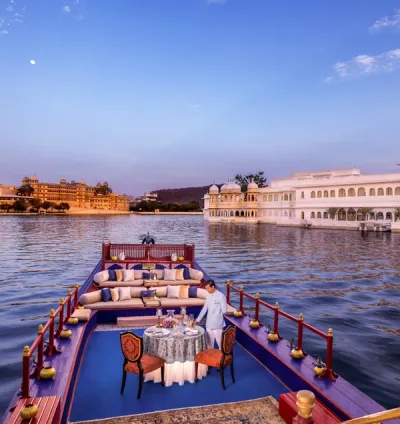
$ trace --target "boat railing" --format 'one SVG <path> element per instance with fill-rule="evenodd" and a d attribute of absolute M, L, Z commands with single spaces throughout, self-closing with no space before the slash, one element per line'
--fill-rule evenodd
<path fill-rule="evenodd" d="M 333 345 L 333 330 L 329 327 L 327 334 L 305 322 L 301 313 L 297 318 L 280 309 L 277 301 L 274 306 L 260 299 L 260 295 L 258 293 L 254 296 L 248 293 L 244 292 L 243 287 L 237 288 L 227 281 L 227 288 L 226 293 L 227 303 L 230 304 L 231 291 L 239 293 L 239 307 L 235 316 L 245 316 L 244 303 L 244 298 L 251 299 L 254 303 L 254 329 L 261 325 L 259 318 L 261 305 L 272 311 L 274 315 L 273 322 L 273 329 L 269 330 L 268 339 L 271 342 L 279 342 L 282 338 L 279 333 L 279 317 L 282 316 L 297 324 L 298 328 L 297 335 L 297 346 L 293 346 L 294 350 L 291 350 L 291 356 L 296 359 L 303 359 L 306 354 L 303 349 L 303 335 L 304 329 L 308 329 L 315 334 L 326 340 L 326 359 L 325 364 L 319 364 L 323 369 L 320 376 L 336 381 L 336 377 L 332 367 Z"/>
<path fill-rule="evenodd" d="M 31 346 L 25 346 L 23 353 L 22 376 L 21 395 L 24 399 L 29 397 L 30 380 L 31 376 L 39 381 L 42 377 L 41 373 L 44 368 L 44 356 L 50 357 L 54 354 L 62 352 L 55 346 L 55 338 L 68 338 L 71 334 L 71 330 L 65 330 L 63 325 L 69 321 L 74 310 L 78 308 L 78 294 L 79 286 L 77 282 L 74 288 L 69 290 L 66 298 L 61 298 L 59 306 L 56 311 L 50 310 L 49 318 L 46 324 L 38 326 L 38 334 L 35 340 Z M 31 359 L 37 350 L 37 357 L 34 363 L 33 371 L 31 373 Z M 45 336 L 48 331 L 48 341 L 45 342 Z M 56 319 L 58 318 L 57 329 L 56 327 Z"/>
<path fill-rule="evenodd" d="M 194 244 L 169 244 L 150 245 L 142 244 L 117 244 L 106 242 L 102 242 L 102 259 L 103 265 L 106 261 L 110 261 L 113 256 L 118 257 L 120 253 L 124 253 L 125 261 L 142 260 L 170 260 L 171 255 L 175 253 L 179 257 L 183 257 L 184 261 L 188 261 L 194 264 L 194 256 L 195 248 Z"/>

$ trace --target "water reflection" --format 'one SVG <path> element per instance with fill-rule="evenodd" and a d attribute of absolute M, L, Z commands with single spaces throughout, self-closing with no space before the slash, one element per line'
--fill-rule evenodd
<path fill-rule="evenodd" d="M 139 243 L 139 235 L 148 231 L 157 236 L 160 243 L 188 241 L 196 243 L 196 256 L 203 267 L 218 281 L 230 279 L 236 284 L 247 285 L 246 289 L 252 293 L 259 292 L 264 300 L 273 304 L 278 300 L 282 308 L 295 315 L 303 313 L 307 321 L 323 330 L 333 326 L 335 338 L 334 367 L 339 373 L 387 407 L 398 406 L 400 363 L 397 356 L 400 349 L 400 253 L 398 249 L 400 235 L 385 233 L 368 233 L 365 237 L 357 232 L 345 231 L 311 230 L 260 225 L 205 223 L 201 216 L 184 216 L 44 217 L 0 217 L 0 247 L 2 254 L 2 271 L 0 275 L 0 371 L 2 378 L 0 393 L 0 413 L 4 410 L 20 382 L 20 359 L 23 346 L 31 344 L 37 331 L 37 325 L 44 322 L 50 310 L 76 281 L 83 282 L 99 259 L 101 252 L 101 240 L 108 239 L 114 242 Z M 305 336 L 305 347 L 311 354 L 324 354 L 324 345 L 319 338 L 307 332 Z M 286 338 L 296 337 L 296 328 L 289 322 L 281 321 L 281 331 Z M 263 322 L 271 324 L 272 314 L 262 310 Z"/>

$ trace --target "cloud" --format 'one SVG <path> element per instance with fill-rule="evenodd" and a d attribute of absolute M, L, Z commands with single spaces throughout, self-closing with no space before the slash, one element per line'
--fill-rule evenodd
<path fill-rule="evenodd" d="M 62 7 L 62 10 L 67 13 L 70 13 L 71 11 L 71 7 L 67 5 L 66 5 Z"/>
<path fill-rule="evenodd" d="M 7 35 L 8 33 L 8 31 L 6 30 L 0 30 L 0 35 Z"/>
<path fill-rule="evenodd" d="M 374 32 L 386 29 L 400 28 L 400 9 L 399 9 L 395 11 L 394 15 L 390 16 L 387 16 L 378 20 L 369 28 L 371 32 Z"/>
<path fill-rule="evenodd" d="M 221 5 L 227 3 L 228 0 L 208 0 L 208 3 L 209 5 L 214 4 L 219 4 Z"/>
<path fill-rule="evenodd" d="M 15 0 L 9 0 L 6 7 L 3 10 L 3 15 L 0 16 L 0 35 L 5 35 L 10 33 L 10 30 L 14 23 L 23 23 L 23 19 L 24 15 L 22 14 L 26 11 L 26 6 L 18 7 Z"/>
<path fill-rule="evenodd" d="M 324 83 L 329 83 L 339 79 L 352 79 L 367 76 L 385 73 L 389 73 L 394 71 L 400 69 L 400 49 L 394 49 L 375 56 L 363 55 L 359 55 L 349 61 L 336 63 L 333 67 L 334 75 L 328 77 L 323 80 Z"/>
<path fill-rule="evenodd" d="M 196 109 L 200 108 L 200 104 L 196 104 L 192 103 L 190 104 L 189 105 L 189 109 Z"/>

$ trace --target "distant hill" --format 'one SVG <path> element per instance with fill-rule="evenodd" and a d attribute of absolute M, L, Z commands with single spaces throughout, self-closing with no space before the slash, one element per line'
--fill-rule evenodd
<path fill-rule="evenodd" d="M 197 187 L 191 187 L 171 189 L 166 189 L 154 190 L 158 195 L 158 199 L 161 203 L 165 204 L 170 203 L 175 203 L 186 204 L 192 201 L 197 201 L 202 209 L 204 206 L 204 202 L 202 199 L 208 190 L 210 185 L 205 186 Z"/>

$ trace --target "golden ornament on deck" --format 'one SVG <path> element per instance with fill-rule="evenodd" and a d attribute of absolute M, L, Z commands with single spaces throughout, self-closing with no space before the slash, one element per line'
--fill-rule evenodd
<path fill-rule="evenodd" d="M 325 368 L 321 366 L 315 366 L 314 371 L 314 372 L 316 376 L 320 376 L 324 374 L 325 370 Z"/>
<path fill-rule="evenodd" d="M 302 359 L 304 358 L 304 354 L 302 350 L 297 348 L 293 348 L 290 354 L 292 358 L 297 359 Z"/>
<path fill-rule="evenodd" d="M 40 378 L 45 380 L 53 378 L 56 374 L 56 371 L 54 367 L 45 367 L 41 369 L 40 374 Z"/>
<path fill-rule="evenodd" d="M 256 329 L 260 328 L 260 322 L 256 320 L 251 320 L 249 325 L 250 325 L 251 328 Z"/>
<path fill-rule="evenodd" d="M 21 409 L 20 413 L 20 417 L 24 420 L 29 420 L 35 418 L 38 412 L 38 407 L 35 405 L 31 403 L 28 404 L 27 404 Z"/>
<path fill-rule="evenodd" d="M 270 334 L 269 332 L 267 339 L 269 340 L 267 341 L 273 342 L 277 342 L 279 341 L 279 337 L 277 333 L 272 332 Z"/>
<path fill-rule="evenodd" d="M 182 256 L 180 256 L 176 259 L 180 262 L 184 261 L 184 257 Z"/>
<path fill-rule="evenodd" d="M 74 325 L 78 324 L 79 321 L 77 317 L 70 317 L 68 320 L 68 324 L 70 325 Z"/>
<path fill-rule="evenodd" d="M 239 310 L 235 310 L 234 315 L 233 313 L 234 317 L 239 317 L 237 318 L 242 317 L 243 317 L 243 315 L 241 311 Z"/>
<path fill-rule="evenodd" d="M 111 259 L 113 261 L 117 261 L 118 259 L 118 257 L 116 256 L 112 256 Z"/>
<path fill-rule="evenodd" d="M 60 334 L 60 338 L 62 338 L 66 339 L 71 337 L 72 335 L 72 331 L 68 329 L 69 330 L 66 329 L 62 330 Z"/>

